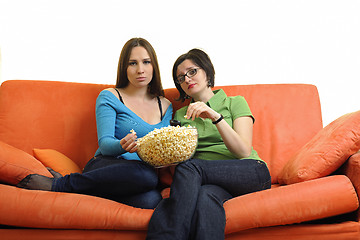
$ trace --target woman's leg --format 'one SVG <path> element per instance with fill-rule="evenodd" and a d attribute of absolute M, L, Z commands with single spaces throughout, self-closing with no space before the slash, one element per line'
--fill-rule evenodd
<path fill-rule="evenodd" d="M 136 207 L 153 208 L 161 200 L 159 191 L 156 189 L 158 182 L 158 176 L 153 168 L 140 161 L 133 161 L 121 159 L 111 160 L 109 164 L 104 164 L 108 159 L 103 159 L 91 160 L 90 163 L 91 167 L 86 167 L 83 174 L 74 173 L 55 180 L 53 182 L 52 191 L 63 192 L 68 192 L 85 194 L 102 197 L 114 200 L 119 202 L 123 202 Z"/>
<path fill-rule="evenodd" d="M 155 189 L 150 191 L 143 193 L 135 195 L 122 197 L 114 197 L 113 201 L 114 200 L 121 203 L 131 206 L 140 208 L 149 209 L 154 209 L 162 199 L 162 196 L 159 190 Z"/>
<path fill-rule="evenodd" d="M 232 195 L 222 188 L 215 185 L 203 185 L 200 190 L 195 211 L 193 217 L 191 225 L 190 238 L 188 238 L 192 240 L 213 239 L 220 240 L 224 239 L 224 234 L 226 219 L 225 212 L 223 207 L 223 203 L 228 199 L 232 198 Z"/>
<path fill-rule="evenodd" d="M 191 160 L 180 164 L 176 167 L 170 191 L 170 197 L 162 200 L 156 208 L 149 222 L 147 238 L 149 240 L 155 240 L 188 239 L 190 231 L 191 220 L 196 206 L 199 191 L 201 187 L 202 183 L 201 175 L 194 165 L 190 164 Z"/>
<path fill-rule="evenodd" d="M 207 184 L 216 185 L 225 190 L 233 196 L 237 196 L 269 188 L 271 183 L 269 171 L 264 163 L 260 161 L 250 159 L 238 160 L 223 160 L 211 161 L 194 159 L 178 165 L 175 172 L 173 183 L 171 189 L 170 197 L 161 201 L 155 210 L 150 222 L 148 230 L 148 239 L 188 239 L 190 232 L 191 223 L 197 204 L 200 192 L 201 186 Z"/>

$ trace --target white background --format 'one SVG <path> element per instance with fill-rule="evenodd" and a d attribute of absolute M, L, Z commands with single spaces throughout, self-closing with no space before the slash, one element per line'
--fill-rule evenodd
<path fill-rule="evenodd" d="M 158 56 L 164 88 L 174 87 L 171 75 L 172 65 L 178 56 L 195 47 L 205 50 L 211 58 L 216 70 L 216 85 L 276 83 L 307 83 L 317 85 L 320 95 L 324 125 L 349 112 L 360 110 L 359 96 L 360 64 L 360 1 L 350 0 L 222 0 L 183 0 L 179 1 L 163 0 L 140 0 L 134 1 L 106 0 L 0 0 L 0 38 L 1 64 L 0 82 L 11 79 L 49 80 L 92 83 L 115 84 L 118 58 L 123 44 L 132 37 L 144 37 L 154 46 Z"/>

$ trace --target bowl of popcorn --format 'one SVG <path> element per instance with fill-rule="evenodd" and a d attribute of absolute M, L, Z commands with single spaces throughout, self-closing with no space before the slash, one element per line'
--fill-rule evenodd
<path fill-rule="evenodd" d="M 170 126 L 157 129 L 155 129 L 143 137 L 137 139 L 137 153 L 140 159 L 156 168 L 163 167 L 179 163 L 187 160 L 191 158 L 194 154 L 197 146 L 198 140 L 198 136 L 197 129 L 193 127 L 189 126 L 185 127 L 185 126 Z"/>

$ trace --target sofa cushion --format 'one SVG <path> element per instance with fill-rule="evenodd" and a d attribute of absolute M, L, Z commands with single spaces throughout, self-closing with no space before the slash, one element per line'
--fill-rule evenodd
<path fill-rule="evenodd" d="M 63 154 L 58 151 L 51 149 L 40 149 L 34 148 L 36 149 L 33 149 L 34 156 L 47 167 L 49 167 L 64 176 L 68 174 L 75 173 L 80 173 L 82 172 L 78 165 L 69 158 Z"/>
<path fill-rule="evenodd" d="M 0 184 L 0 193 L 7 193 L 5 194 L 0 194 L 0 225 L 4 224 L 12 226 L 20 226 L 34 228 L 63 229 L 100 229 L 133 230 L 146 230 L 153 211 L 152 209 L 145 209 L 137 208 L 106 199 L 87 195 L 71 193 L 41 191 L 35 190 L 29 190 Z M 50 239 L 59 239 L 55 235 Z M 72 239 L 69 235 L 68 239 Z"/>
<path fill-rule="evenodd" d="M 330 174 L 340 167 L 349 157 L 360 149 L 360 111 L 347 114 L 337 119 L 324 128 L 297 152 L 287 163 L 284 167 L 278 178 L 279 184 L 290 184 L 326 176 Z"/>
<path fill-rule="evenodd" d="M 226 214 L 226 226 L 225 233 L 231 233 L 247 229 L 299 223 L 338 215 L 354 211 L 358 208 L 359 204 L 356 192 L 349 178 L 343 175 L 335 175 L 289 185 L 279 187 L 237 197 L 229 200 L 224 203 L 224 207 Z"/>
<path fill-rule="evenodd" d="M 25 177 L 30 174 L 38 174 L 50 177 L 53 177 L 43 164 L 37 160 L 31 155 L 4 142 L 0 141 L 0 181 L 8 184 L 15 185 L 19 183 Z"/>

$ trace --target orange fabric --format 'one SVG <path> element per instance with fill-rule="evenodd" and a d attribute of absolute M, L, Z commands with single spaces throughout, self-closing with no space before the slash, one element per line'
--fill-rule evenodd
<path fill-rule="evenodd" d="M 0 142 L 0 182 L 8 183 L 9 184 L 16 185 L 29 174 L 38 174 L 47 176 L 52 177 L 48 170 L 37 160 L 32 156 L 25 152 L 21 150 L 11 146 L 1 141 Z"/>
<path fill-rule="evenodd" d="M 357 222 L 348 222 L 329 224 L 305 224 L 286 226 L 278 226 L 274 227 L 262 228 L 251 229 L 232 234 L 226 235 L 226 240 L 289 240 L 355 240 L 359 240 L 360 238 L 359 232 L 360 224 Z"/>
<path fill-rule="evenodd" d="M 7 192 L 0 195 L 0 213 L 0 224 L 38 228 L 69 229 L 107 229 L 130 230 L 145 230 L 152 214 L 153 210 L 135 208 L 109 200 L 85 195 L 20 189 L 12 186 L 0 185 L 0 192 Z M 224 204 L 227 217 L 226 230 L 227 234 L 251 228 L 289 224 L 326 217 L 352 211 L 358 207 L 358 200 L 351 183 L 347 177 L 339 175 L 314 180 L 250 194 L 231 199 Z"/>
<path fill-rule="evenodd" d="M 0 235 L 2 240 L 85 240 L 83 239 L 90 240 L 144 240 L 146 237 L 146 231 L 129 231 L 107 230 L 106 231 L 100 230 L 72 230 L 40 229 L 0 229 Z"/>
<path fill-rule="evenodd" d="M 225 236 L 226 240 L 286 240 L 309 240 L 313 239 L 320 240 L 360 240 L 359 231 L 360 224 L 358 222 L 347 222 L 332 224 L 305 224 L 286 226 L 280 226 L 245 230 L 237 233 L 229 234 Z M 126 231 L 108 230 L 104 231 L 98 230 L 59 230 L 37 229 L 17 229 L 13 230 L 9 229 L 0 229 L 0 236 L 4 239 L 11 239 L 16 240 L 20 239 L 33 240 L 47 240 L 52 239 L 73 240 L 77 239 L 98 240 L 144 240 L 146 237 L 146 231 Z"/>
<path fill-rule="evenodd" d="M 360 149 L 360 111 L 347 114 L 337 119 L 324 128 L 296 153 L 286 164 L 278 178 L 280 184 L 290 184 L 294 183 L 326 176 L 330 174 L 341 166 L 349 157 Z"/>
<path fill-rule="evenodd" d="M 353 185 L 354 186 L 357 193 L 360 193 L 360 150 L 359 152 L 351 156 L 342 169 L 344 173 L 352 181 Z M 360 209 L 358 209 L 357 212 L 357 221 L 360 221 Z"/>
<path fill-rule="evenodd" d="M 105 85 L 46 81 L 13 80 L 4 82 L 0 89 L 0 139 L 31 154 L 33 148 L 48 149 L 56 149 L 71 159 L 82 169 L 93 156 L 98 146 L 97 141 L 95 115 L 95 101 L 100 91 L 112 85 Z M 300 84 L 261 84 L 257 85 L 216 86 L 214 89 L 223 88 L 228 95 L 241 95 L 245 97 L 256 119 L 254 127 L 253 145 L 261 157 L 268 163 L 273 183 L 277 183 L 277 177 L 284 165 L 296 151 L 312 138 L 322 127 L 320 103 L 316 87 L 312 85 Z M 183 103 L 174 101 L 178 96 L 177 90 L 173 88 L 164 90 L 166 97 L 173 102 L 174 110 L 178 109 Z M 20 94 L 16 94 L 20 89 L 28 89 Z"/>
<path fill-rule="evenodd" d="M 259 84 L 257 85 L 218 86 L 213 89 L 222 88 L 228 96 L 241 95 L 245 97 L 256 120 L 254 125 L 253 142 L 254 148 L 262 159 L 267 162 L 272 178 L 272 183 L 277 183 L 278 176 L 286 162 L 304 145 L 317 133 L 322 129 L 322 122 L 320 102 L 316 86 L 304 84 Z M 165 96 L 171 101 L 173 101 L 174 111 L 188 103 L 174 102 L 179 96 L 176 88 L 165 89 Z"/>
<path fill-rule="evenodd" d="M 44 166 L 49 167 L 55 171 L 63 175 L 64 176 L 68 174 L 75 173 L 79 173 L 83 172 L 81 170 L 76 163 L 75 163 L 69 158 L 63 154 L 55 150 L 51 149 L 33 149 L 34 155 L 38 160 L 44 164 Z"/>
<path fill-rule="evenodd" d="M 172 166 L 160 168 L 158 170 L 159 181 L 165 186 L 170 186 L 172 182 L 173 179 L 172 179 L 175 169 L 176 166 L 174 165 Z"/>
<path fill-rule="evenodd" d="M 95 117 L 95 101 L 100 91 L 112 85 L 107 85 L 25 80 L 4 82 L 0 89 L 0 139 L 30 154 L 35 149 L 56 149 L 74 161 L 82 169 L 98 148 L 97 141 Z M 119 239 L 143 239 L 147 225 L 153 211 L 135 208 L 100 198 L 78 194 L 33 191 L 0 184 L 0 224 L 17 226 L 59 229 L 118 229 L 116 236 L 127 236 Z M 254 147 L 262 158 L 268 163 L 272 177 L 273 183 L 277 183 L 277 178 L 281 170 L 290 157 L 322 129 L 321 113 L 319 97 L 315 86 L 303 84 L 259 84 L 261 85 L 227 86 L 222 87 L 228 95 L 241 95 L 245 97 L 256 119 L 254 127 Z M 315 218 L 353 209 L 357 203 L 354 190 L 343 175 L 338 178 L 325 178 L 302 183 L 279 187 L 266 191 L 242 196 L 226 202 L 225 206 L 227 214 L 227 234 L 251 227 L 272 225 L 279 221 L 284 224 L 306 220 L 311 216 Z M 247 239 L 252 239 L 250 235 L 268 231 L 275 236 L 288 227 L 294 230 L 294 225 L 285 227 L 261 228 L 241 231 Z M 173 101 L 178 97 L 177 89 L 166 89 L 165 94 L 173 103 L 175 111 L 182 103 Z M 350 227 L 352 231 L 355 224 L 339 224 L 339 236 L 345 236 Z M 168 171 L 163 178 L 166 183 L 170 185 L 172 172 Z M 312 232 L 313 227 L 301 226 L 302 231 Z M 334 224 L 323 227 L 331 231 Z M 94 231 L 76 231 L 80 237 L 82 233 Z M 310 196 L 315 199 L 313 208 Z M 227 240 L 236 235 L 228 234 Z M 314 235 L 322 232 L 313 231 Z M 26 89 L 19 94 L 20 89 Z M 252 211 L 251 216 L 245 216 Z M 323 200 L 325 204 L 319 204 Z M 60 231 L 54 230 L 54 234 Z"/>
<path fill-rule="evenodd" d="M 106 229 L 129 230 L 146 230 L 149 221 L 152 214 L 153 210 L 136 208 L 105 199 L 86 195 L 43 191 L 28 190 L 0 184 L 0 224 L 37 228 L 72 229 Z"/>
<path fill-rule="evenodd" d="M 224 203 L 226 215 L 226 226 L 225 233 L 231 233 L 251 228 L 255 228 L 298 223 L 323 218 L 353 211 L 357 209 L 359 205 L 357 195 L 350 180 L 345 175 L 337 175 L 308 181 L 267 190 L 245 195 L 231 199 Z"/>
<path fill-rule="evenodd" d="M 170 187 L 166 187 L 168 188 L 164 188 L 161 192 L 161 193 L 163 200 L 165 198 L 169 198 L 170 194 Z"/>
<path fill-rule="evenodd" d="M 95 101 L 100 91 L 111 86 L 110 85 L 92 84 L 45 81 L 13 80 L 3 82 L 0 89 L 0 140 L 4 141 L 13 146 L 23 150 L 31 155 L 34 148 L 47 149 L 56 149 L 70 158 L 82 169 L 85 165 L 93 156 L 98 146 L 97 139 L 95 116 Z"/>

